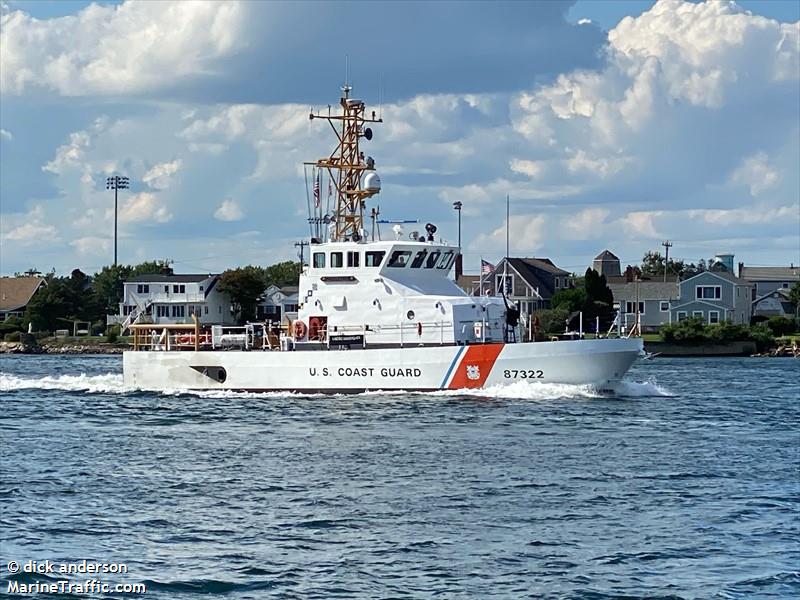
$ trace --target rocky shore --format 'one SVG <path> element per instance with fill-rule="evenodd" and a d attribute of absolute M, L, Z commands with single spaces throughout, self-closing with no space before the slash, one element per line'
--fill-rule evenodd
<path fill-rule="evenodd" d="M 94 343 L 90 344 L 72 343 L 59 343 L 41 342 L 34 337 L 26 334 L 19 342 L 0 342 L 0 354 L 67 354 L 71 355 L 80 354 L 120 354 L 129 347 L 126 343 Z"/>

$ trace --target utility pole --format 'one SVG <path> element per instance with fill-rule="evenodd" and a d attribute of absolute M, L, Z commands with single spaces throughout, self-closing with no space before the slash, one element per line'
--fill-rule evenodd
<path fill-rule="evenodd" d="M 301 269 L 305 265 L 304 258 L 304 248 L 310 243 L 304 240 L 294 244 L 295 247 L 299 247 L 298 255 L 300 259 Z"/>
<path fill-rule="evenodd" d="M 669 249 L 674 245 L 667 240 L 662 243 L 662 245 L 665 249 L 665 256 L 664 273 L 663 282 L 666 283 L 667 277 L 667 273 L 669 257 Z"/>

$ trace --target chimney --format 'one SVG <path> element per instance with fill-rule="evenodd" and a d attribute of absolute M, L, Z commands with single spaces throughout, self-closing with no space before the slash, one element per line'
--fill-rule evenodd
<path fill-rule="evenodd" d="M 738 277 L 742 278 L 743 267 L 744 269 L 744 264 L 743 262 L 739 262 L 738 265 Z"/>

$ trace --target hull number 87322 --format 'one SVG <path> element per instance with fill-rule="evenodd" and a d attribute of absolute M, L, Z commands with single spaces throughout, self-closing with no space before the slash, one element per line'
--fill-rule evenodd
<path fill-rule="evenodd" d="M 542 370 L 509 370 L 507 369 L 503 371 L 504 378 L 508 378 L 523 379 L 521 378 L 530 379 L 542 379 L 544 376 Z"/>

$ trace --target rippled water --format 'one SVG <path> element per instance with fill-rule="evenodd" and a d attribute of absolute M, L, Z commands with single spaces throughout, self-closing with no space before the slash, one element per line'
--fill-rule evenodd
<path fill-rule="evenodd" d="M 148 598 L 184 598 L 202 595 L 230 598 L 438 597 L 449 598 L 794 598 L 800 597 L 799 362 L 791 359 L 657 359 L 636 364 L 618 397 L 601 397 L 586 387 L 517 385 L 480 394 L 368 394 L 330 397 L 271 394 L 159 394 L 122 388 L 120 357 L 3 356 L 0 360 L 1 421 L 0 524 L 0 597 L 7 597 L 8 582 L 33 582 L 44 577 L 7 573 L 7 560 L 125 562 L 129 574 L 98 577 L 109 582 L 145 582 Z"/>

